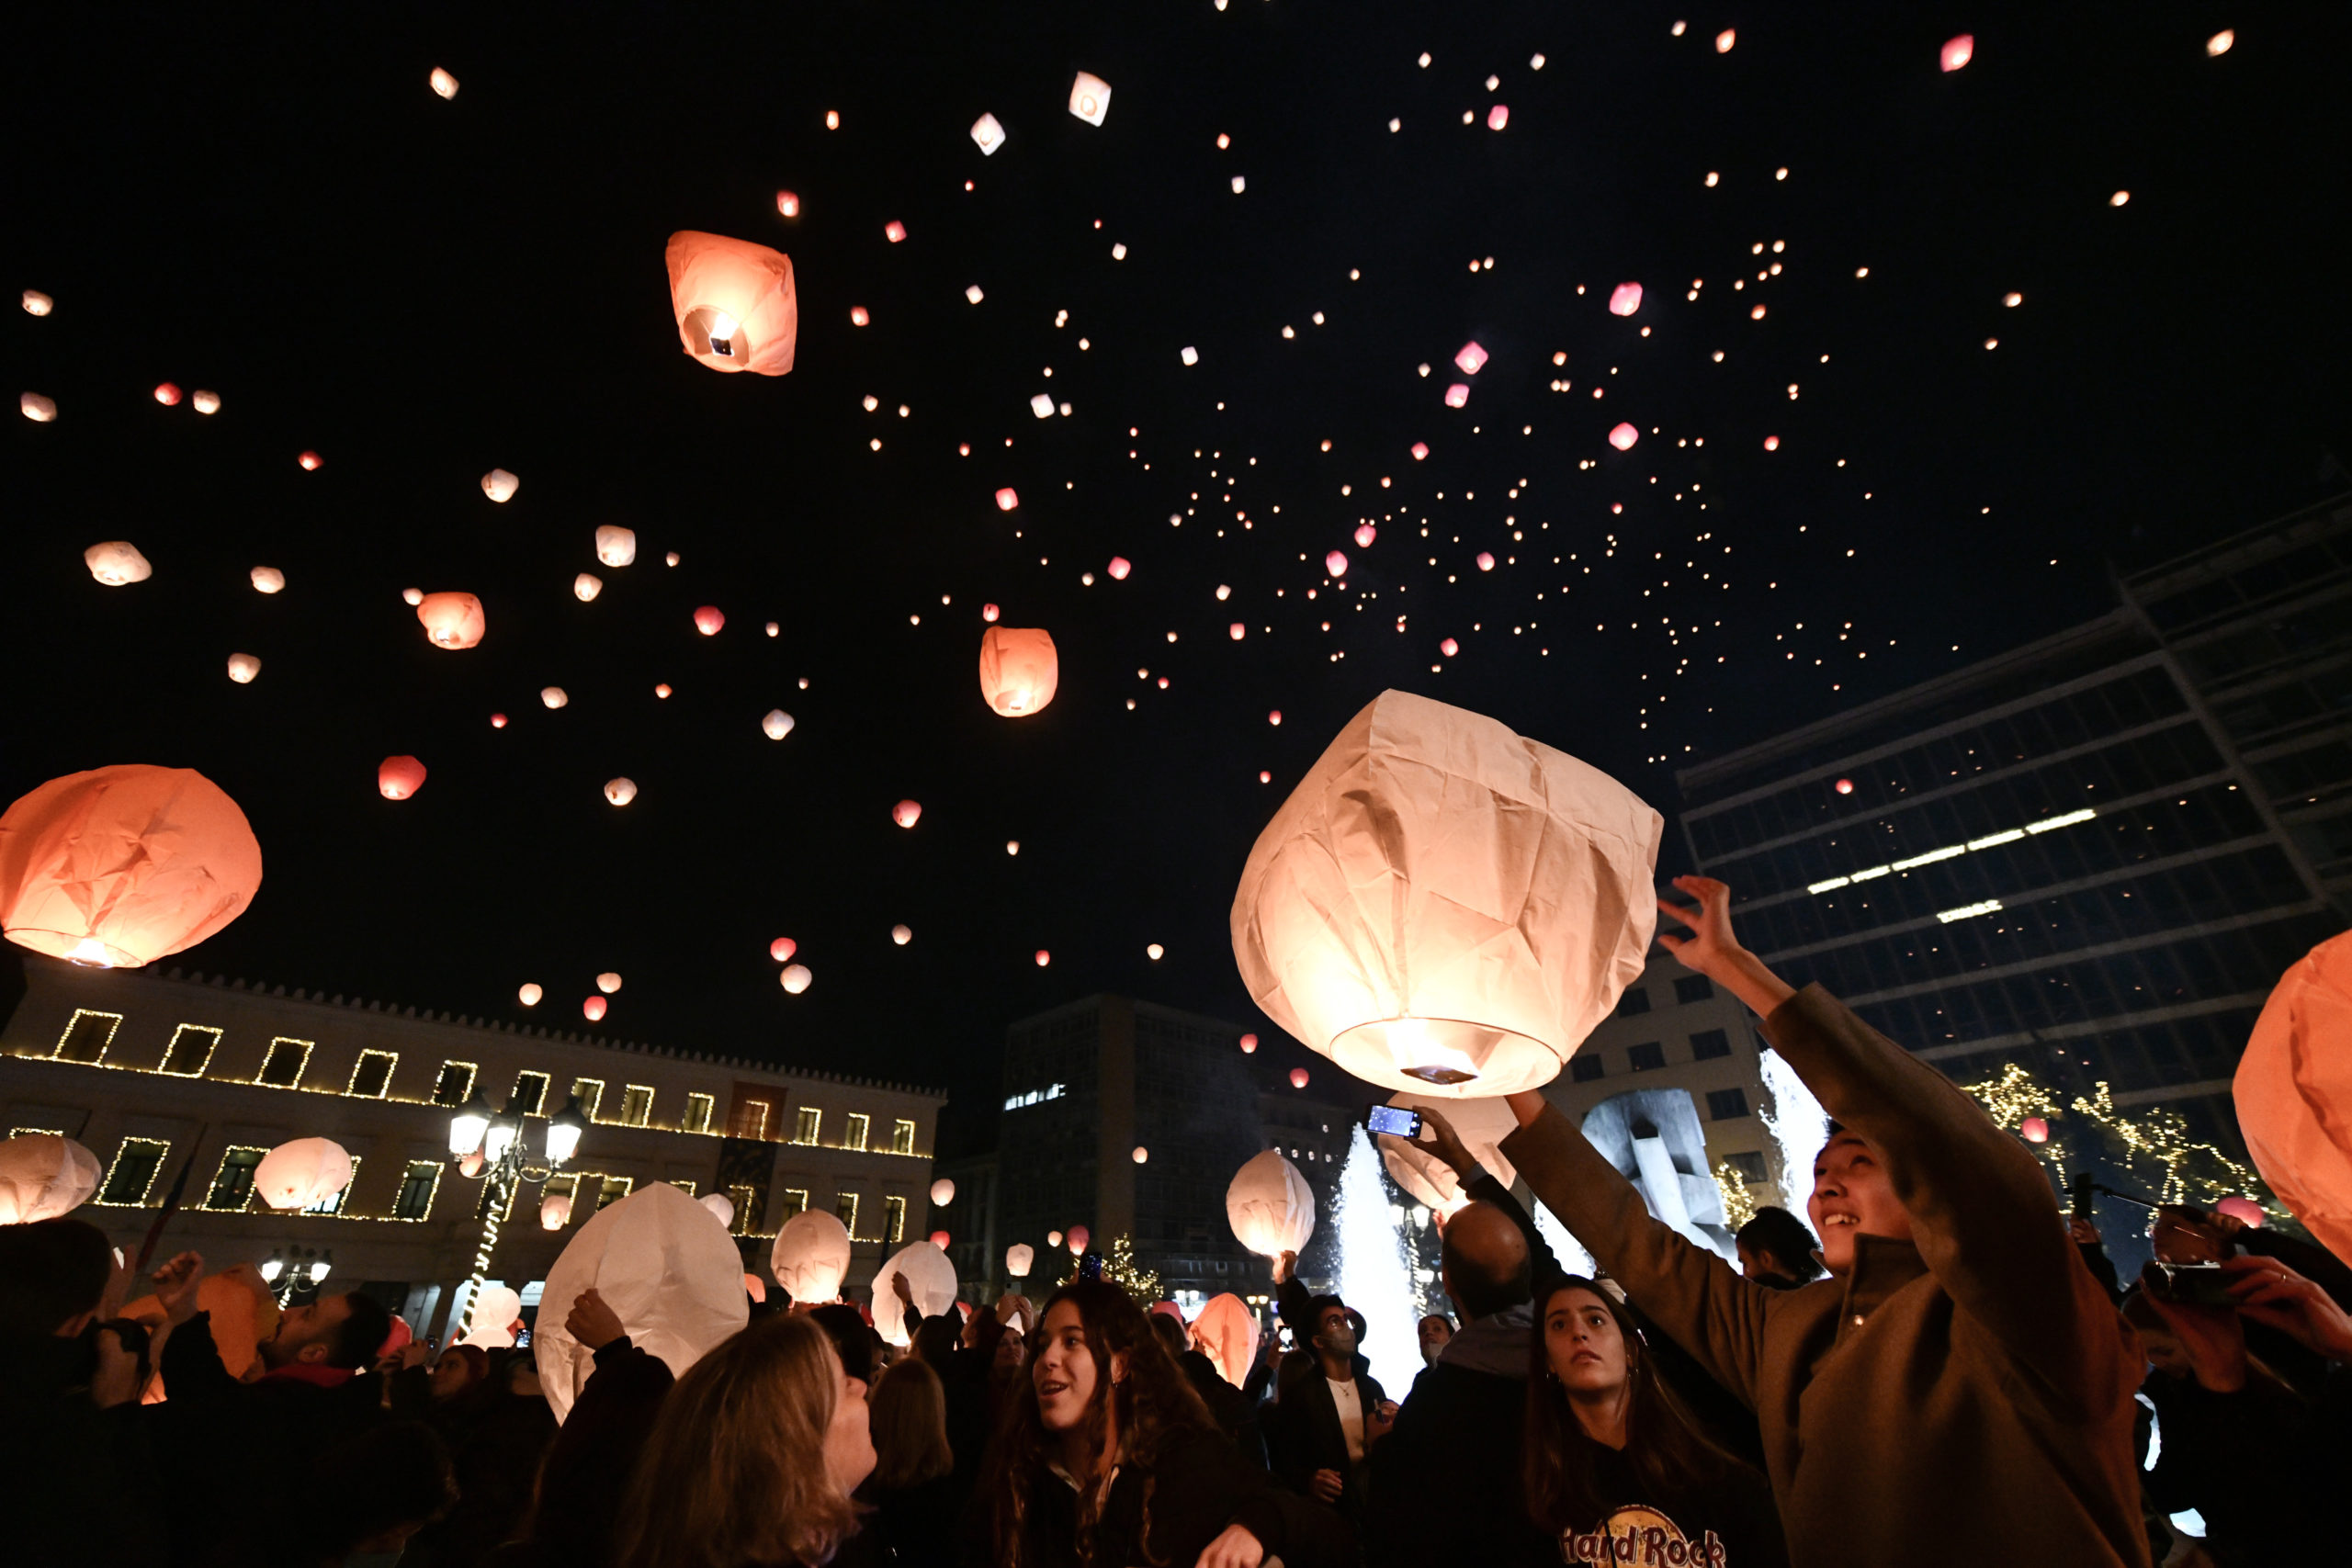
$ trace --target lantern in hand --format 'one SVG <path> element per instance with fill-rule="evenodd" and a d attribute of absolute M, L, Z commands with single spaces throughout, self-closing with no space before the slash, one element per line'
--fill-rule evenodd
<path fill-rule="evenodd" d="M 1227 1217 L 1236 1236 L 1248 1250 L 1269 1258 L 1302 1250 L 1315 1229 L 1315 1198 L 1301 1174 L 1278 1150 L 1265 1150 L 1244 1164 L 1230 1183 L 1227 1198 Z"/>
<path fill-rule="evenodd" d="M 684 351 L 700 364 L 716 370 L 780 376 L 792 369 L 797 335 L 797 300 L 790 258 L 764 245 L 705 232 L 684 230 L 670 236 L 665 254 L 674 314 Z"/>
<path fill-rule="evenodd" d="M 956 1296 L 956 1278 L 954 1267 L 940 1246 L 928 1239 L 908 1244 L 884 1263 L 872 1283 L 874 1326 L 887 1342 L 905 1347 L 911 1338 L 905 1321 L 905 1303 L 899 1299 L 891 1280 L 901 1275 L 907 1280 L 917 1308 L 927 1318 L 952 1311 Z"/>
<path fill-rule="evenodd" d="M 771 1270 L 796 1303 L 818 1304 L 837 1300 L 851 1258 L 851 1238 L 842 1222 L 830 1212 L 809 1209 L 789 1218 L 779 1230 L 771 1253 Z"/>
<path fill-rule="evenodd" d="M 984 631 L 978 663 L 979 681 L 985 700 L 1000 716 L 1017 717 L 1034 714 L 1050 703 L 1057 689 L 1058 667 L 1057 649 L 1050 635 L 1043 629 L 990 626 Z"/>
<path fill-rule="evenodd" d="M 1310 1048 L 1374 1085 L 1463 1099 L 1498 1096 L 1548 1083 L 1640 971 L 1657 921 L 1653 878 L 1662 820 L 1656 811 L 1600 771 L 1475 713 L 1392 690 L 1376 698 L 1342 730 L 1262 832 L 1247 861 L 1229 919 L 1237 964 L 1258 1005 Z"/>
<path fill-rule="evenodd" d="M 2277 1196 L 2316 1238 L 2339 1256 L 2352 1255 L 2352 1052 L 2345 1048 L 2352 1034 L 2352 931 L 2321 943 L 2288 970 L 2277 985 L 2253 1030 L 2234 1077 L 2233 1095 L 2238 1119 L 2254 1162 Z"/>

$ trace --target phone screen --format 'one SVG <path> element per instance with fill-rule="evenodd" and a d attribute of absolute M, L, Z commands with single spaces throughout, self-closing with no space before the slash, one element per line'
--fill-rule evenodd
<path fill-rule="evenodd" d="M 1375 1105 L 1368 1110 L 1365 1120 L 1366 1130 L 1374 1134 L 1388 1134 L 1409 1139 L 1416 1138 L 1421 1125 L 1421 1118 L 1419 1112 L 1408 1108 L 1382 1105 Z"/>

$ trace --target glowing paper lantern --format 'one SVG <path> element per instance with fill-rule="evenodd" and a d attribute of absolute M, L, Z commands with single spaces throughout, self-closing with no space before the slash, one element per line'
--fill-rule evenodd
<path fill-rule="evenodd" d="M 1443 399 L 1446 406 L 1458 409 L 1465 406 L 1470 393 L 1470 388 L 1464 383 L 1453 383 L 1446 389 Z"/>
<path fill-rule="evenodd" d="M 1049 966 L 1051 960 L 1050 951 L 1044 949 L 1039 949 L 1034 955 L 1035 965 L 1041 968 Z"/>
<path fill-rule="evenodd" d="M 1517 1128 L 1516 1119 L 1505 1100 L 1448 1100 L 1419 1090 L 1392 1095 L 1389 1105 L 1417 1110 L 1435 1109 L 1444 1115 L 1471 1153 L 1506 1187 L 1515 1179 L 1515 1168 L 1500 1153 L 1500 1142 Z M 1399 1188 L 1423 1205 L 1450 1215 L 1469 1201 L 1455 1175 L 1427 1145 L 1383 1137 L 1379 1142 L 1385 1168 Z"/>
<path fill-rule="evenodd" d="M 1769 452 L 1777 450 L 1780 444 L 1778 435 L 1770 435 L 1763 441 L 1764 449 Z"/>
<path fill-rule="evenodd" d="M 2217 57 L 2229 51 L 2234 41 L 2234 29 L 2224 29 L 2210 37 L 2205 45 L 2209 57 Z M 36 312 L 36 314 L 46 314 L 45 310 Z"/>
<path fill-rule="evenodd" d="M 1231 640 L 1238 641 L 1243 640 L 1246 636 L 1246 624 L 1239 622 L 1229 623 L 1228 629 L 1228 634 Z"/>
<path fill-rule="evenodd" d="M 484 1163 L 484 1156 L 479 1149 L 460 1156 L 458 1163 L 460 1173 L 470 1180 L 479 1177 Z"/>
<path fill-rule="evenodd" d="M 562 1229 L 570 1221 L 573 1199 L 571 1193 L 547 1193 L 543 1197 L 540 1208 L 540 1223 L 544 1230 L 556 1231 Z"/>
<path fill-rule="evenodd" d="M 134 546 L 126 541 L 110 541 L 91 546 L 83 553 L 85 563 L 95 580 L 106 586 L 121 586 L 145 581 L 152 575 L 152 565 Z"/>
<path fill-rule="evenodd" d="M 1625 282 L 1619 285 L 1612 290 L 1608 307 L 1611 314 L 1629 317 L 1639 310 L 1643 296 L 1642 286 L 1637 282 Z"/>
<path fill-rule="evenodd" d="M 696 1200 L 697 1203 L 716 1218 L 723 1228 L 731 1228 L 736 1212 L 734 1204 L 729 1194 L 716 1191 L 702 1195 Z"/>
<path fill-rule="evenodd" d="M 282 591 L 286 581 L 283 573 L 279 569 L 265 566 L 255 566 L 249 573 L 249 581 L 255 591 L 265 594 L 274 594 Z"/>
<path fill-rule="evenodd" d="M 892 220 L 886 225 L 886 238 L 888 243 L 895 243 L 904 241 L 908 233 L 902 221 Z"/>
<path fill-rule="evenodd" d="M 258 657 L 240 652 L 231 654 L 227 663 L 227 672 L 232 682 L 250 683 L 260 671 L 263 663 Z"/>
<path fill-rule="evenodd" d="M 1006 487 L 996 490 L 994 497 L 996 504 L 1001 511 L 1009 512 L 1016 508 L 1019 502 L 1017 493 L 1012 487 Z"/>
<path fill-rule="evenodd" d="M 2234 1218 L 2252 1228 L 2259 1228 L 2266 1224 L 2268 1216 L 2260 1204 L 2252 1199 L 2241 1196 L 2229 1196 L 2219 1200 L 2214 1206 L 2216 1213 Z"/>
<path fill-rule="evenodd" d="M 28 314 L 38 317 L 45 317 L 51 314 L 53 309 L 53 299 L 45 294 L 36 290 L 27 289 L 21 295 L 22 309 Z"/>
<path fill-rule="evenodd" d="M 427 769 L 416 757 L 403 754 L 386 757 L 379 764 L 378 781 L 379 794 L 388 800 L 403 800 L 413 797 L 426 780 Z"/>
<path fill-rule="evenodd" d="M 166 381 L 157 385 L 153 390 L 153 397 L 158 403 L 166 407 L 176 406 L 182 400 L 182 389 L 175 384 Z"/>
<path fill-rule="evenodd" d="M 931 1232 L 928 1238 L 930 1245 L 943 1252 L 951 1243 L 951 1234 L 946 1230 L 941 1229 Z"/>
<path fill-rule="evenodd" d="M 403 590 L 401 595 L 403 602 L 413 608 L 423 604 L 424 595 L 421 590 L 412 587 Z"/>
<path fill-rule="evenodd" d="M 1048 1232 L 1046 1239 L 1048 1246 L 1057 1247 L 1062 1245 L 1064 1238 L 1062 1232 L 1057 1230 Z"/>
<path fill-rule="evenodd" d="M 603 790 L 604 795 L 612 806 L 626 807 L 637 797 L 638 788 L 633 780 L 626 777 L 616 777 L 606 782 Z"/>
<path fill-rule="evenodd" d="M 1376 539 L 1377 532 L 1375 526 L 1370 524 L 1359 525 L 1353 535 L 1354 541 L 1360 548 L 1369 548 Z"/>
<path fill-rule="evenodd" d="M 600 1021 L 607 1015 L 608 1004 L 602 995 L 587 997 L 582 1003 L 582 1015 L 591 1021 Z"/>
<path fill-rule="evenodd" d="M 2318 1240 L 2340 1257 L 2352 1255 L 2352 1052 L 2345 1048 L 2352 1034 L 2352 931 L 2320 943 L 2289 969 L 2275 987 L 2253 1031 L 2233 1078 L 2233 1093 L 2239 1122 L 2256 1165 L 2276 1195 Z"/>
<path fill-rule="evenodd" d="M 890 935 L 894 944 L 903 946 L 910 942 L 912 934 L 910 927 L 904 924 L 897 924 L 892 927 Z"/>
<path fill-rule="evenodd" d="M 1155 962 L 1162 958 L 1165 950 L 1162 944 L 1156 942 L 1147 944 L 1147 953 L 1148 958 Z"/>
<path fill-rule="evenodd" d="M 1315 1195 L 1295 1166 L 1277 1149 L 1267 1149 L 1243 1164 L 1230 1182 L 1226 1199 L 1227 1214 L 1235 1236 L 1248 1251 L 1267 1257 L 1302 1250 L 1316 1228 Z"/>
<path fill-rule="evenodd" d="M 1488 360 L 1489 355 L 1483 346 L 1474 340 L 1464 344 L 1453 357 L 1456 365 L 1466 375 L 1476 375 Z"/>
<path fill-rule="evenodd" d="M 911 829 L 919 819 L 922 809 L 919 802 L 910 799 L 899 801 L 893 808 L 891 815 L 895 823 L 903 829 Z"/>
<path fill-rule="evenodd" d="M 779 937 L 771 943 L 769 950 L 773 960 L 779 963 L 788 962 L 797 951 L 797 942 L 789 937 Z"/>
<path fill-rule="evenodd" d="M 322 464 L 322 457 L 313 450 L 306 450 L 298 455 L 298 464 L 306 471 L 316 471 Z"/>
<path fill-rule="evenodd" d="M 295 1140 L 270 1149 L 254 1169 L 252 1192 L 274 1210 L 298 1210 L 309 1208 L 345 1190 L 354 1174 L 350 1156 L 341 1145 L 322 1136 Z"/>
<path fill-rule="evenodd" d="M 1442 641 L 1440 646 L 1442 654 L 1450 658 L 1459 654 L 1459 646 L 1457 640 L 1452 637 L 1447 637 Z"/>
<path fill-rule="evenodd" d="M 694 622 L 699 633 L 707 637 L 714 636 L 724 627 L 725 617 L 722 612 L 714 606 L 705 605 L 696 609 L 694 614 Z"/>
<path fill-rule="evenodd" d="M 1035 1249 L 1027 1244 L 1014 1244 L 1008 1247 L 1005 1257 L 1005 1268 L 1009 1278 L 1024 1280 L 1030 1273 L 1035 1262 Z"/>
<path fill-rule="evenodd" d="M 568 694 L 563 688 L 557 686 L 543 687 L 539 695 L 544 706 L 550 710 L 559 710 L 568 705 Z"/>
<path fill-rule="evenodd" d="M 1947 73 L 1962 69 L 1973 60 L 1973 35 L 1961 34 L 1948 40 L 1940 48 L 1940 70 Z"/>
<path fill-rule="evenodd" d="M 780 740 L 786 738 L 795 727 L 796 722 L 792 716 L 780 709 L 774 709 L 762 718 L 762 728 L 763 734 L 772 740 Z"/>
<path fill-rule="evenodd" d="M 1238 1043 L 1243 1054 L 1254 1054 L 1259 1047 L 1259 1037 L 1253 1032 L 1241 1035 Z"/>
<path fill-rule="evenodd" d="M 1272 710 L 1269 715 L 1269 722 L 1271 726 L 1279 727 L 1283 721 L 1280 710 Z"/>
<path fill-rule="evenodd" d="M 683 1375 L 701 1356 L 747 1325 L 750 1303 L 741 1283 L 743 1266 L 734 1240 L 695 1201 L 667 1182 L 652 1182 L 594 1213 L 547 1272 L 533 1341 L 543 1390 L 559 1421 L 565 1417 L 594 1367 L 593 1353 L 563 1327 L 580 1295 L 593 1286 L 618 1318 L 633 1344 Z"/>
<path fill-rule="evenodd" d="M 1304 1089 L 1309 1081 L 1309 1074 L 1306 1068 L 1293 1068 L 1288 1075 L 1292 1087 L 1295 1089 Z"/>
<path fill-rule="evenodd" d="M 1490 552 L 1481 551 L 1475 558 L 1476 564 L 1480 572 L 1492 571 L 1496 563 L 1495 558 Z"/>
<path fill-rule="evenodd" d="M 665 254 L 675 317 L 684 352 L 708 368 L 780 376 L 792 369 L 797 334 L 797 302 L 790 258 L 767 246 L 705 232 L 684 230 L 670 236 Z"/>
<path fill-rule="evenodd" d="M 1736 29 L 1725 29 L 1717 35 L 1714 41 L 1715 49 L 1718 53 L 1727 53 L 1736 44 Z"/>
<path fill-rule="evenodd" d="M 1487 120 L 1487 127 L 1490 130 L 1498 131 L 1504 130 L 1508 122 L 1510 111 L 1507 106 L 1498 103 L 1490 108 Z"/>
<path fill-rule="evenodd" d="M 1190 1326 L 1194 1343 L 1208 1357 L 1220 1377 L 1238 1389 L 1244 1383 L 1256 1361 L 1261 1336 L 1256 1315 L 1239 1297 L 1227 1292 L 1208 1301 Z"/>
<path fill-rule="evenodd" d="M 853 325 L 862 327 L 868 324 L 870 320 L 869 313 L 864 306 L 856 306 L 852 308 L 850 314 Z"/>
<path fill-rule="evenodd" d="M 445 100 L 454 99 L 458 90 L 458 81 L 445 69 L 435 67 L 431 73 L 428 79 L 431 90 Z"/>
<path fill-rule="evenodd" d="M 1335 549 L 1326 554 L 1324 563 L 1328 575 L 1335 579 L 1345 577 L 1349 563 L 1348 558 L 1343 552 Z"/>
<path fill-rule="evenodd" d="M 600 579 L 590 573 L 582 572 L 576 575 L 572 587 L 575 597 L 582 603 L 593 602 L 601 592 L 603 584 Z"/>
<path fill-rule="evenodd" d="M 1098 127 L 1103 123 L 1112 92 L 1109 85 L 1091 73 L 1080 71 L 1075 74 L 1069 100 L 1069 110 L 1072 115 Z"/>
<path fill-rule="evenodd" d="M 598 975 L 595 982 L 600 991 L 608 995 L 615 994 L 623 987 L 623 977 L 616 972 L 605 972 Z"/>
<path fill-rule="evenodd" d="M 1425 460 L 1429 455 L 1430 448 L 1425 443 L 1416 442 L 1410 449 L 1412 457 L 1417 460 Z"/>
<path fill-rule="evenodd" d="M 209 415 L 218 412 L 222 403 L 218 392 L 199 388 L 191 394 L 191 405 L 198 414 Z"/>
<path fill-rule="evenodd" d="M 495 468 L 481 477 L 481 484 L 485 494 L 492 502 L 503 503 L 511 499 L 519 489 L 519 479 L 514 473 Z"/>
<path fill-rule="evenodd" d="M 1134 1163 L 1139 1166 L 1148 1163 L 1148 1148 L 1142 1145 L 1137 1145 L 1131 1152 L 1131 1158 Z"/>
<path fill-rule="evenodd" d="M 795 964 L 787 966 L 781 972 L 780 982 L 788 994 L 798 995 L 808 989 L 813 978 L 811 971 L 805 965 Z"/>
<path fill-rule="evenodd" d="M 788 218 L 797 218 L 799 214 L 800 203 L 797 194 L 788 190 L 778 190 L 775 198 L 777 209 L 780 215 Z"/>
<path fill-rule="evenodd" d="M 1199 357 L 1197 348 L 1188 345 L 1180 350 L 1180 360 L 1188 367 L 1197 365 Z"/>
<path fill-rule="evenodd" d="M 1006 135 L 1004 129 L 992 114 L 984 112 L 971 126 L 969 134 L 984 156 L 990 155 L 1003 144 Z"/>
<path fill-rule="evenodd" d="M 1122 557 L 1114 556 L 1109 561 L 1106 568 L 1107 574 L 1114 581 L 1123 581 L 1131 573 L 1132 566 L 1128 560 Z"/>
<path fill-rule="evenodd" d="M 468 649 L 479 645 L 486 630 L 486 619 L 481 604 L 476 596 L 469 592 L 445 592 L 425 594 L 417 607 L 417 615 L 434 646 L 449 650 Z"/>
<path fill-rule="evenodd" d="M 1238 967 L 1259 1007 L 1309 1047 L 1368 1083 L 1462 1098 L 1502 1095 L 1547 1083 L 1639 972 L 1657 920 L 1652 882 L 1662 821 L 1657 813 L 1606 774 L 1483 716 L 1393 690 L 1374 700 L 1340 733 L 1257 840 L 1243 873 L 1229 920 Z"/>
<path fill-rule="evenodd" d="M 2023 1119 L 2019 1128 L 2020 1136 L 2027 1142 L 2038 1145 L 2047 1143 L 2050 1134 L 2048 1121 L 2041 1116 L 2030 1116 Z"/>
<path fill-rule="evenodd" d="M 828 1210 L 808 1210 L 793 1216 L 781 1227 L 772 1248 L 771 1271 L 797 1303 L 817 1304 L 836 1300 L 851 1259 L 852 1240 L 842 1222 Z"/>
<path fill-rule="evenodd" d="M 636 557 L 637 544 L 634 531 L 623 526 L 605 525 L 595 530 L 595 553 L 601 563 L 608 567 L 622 568 L 632 564 Z"/>
<path fill-rule="evenodd" d="M 1080 1224 L 1071 1226 L 1068 1233 L 1066 1244 L 1073 1255 L 1083 1254 L 1091 1240 L 1091 1233 L 1087 1226 Z"/>
<path fill-rule="evenodd" d="M 0 1143 L 0 1224 L 29 1224 L 67 1214 L 89 1199 L 102 1179 L 97 1158 L 77 1141 L 53 1134 L 24 1132 Z"/>
<path fill-rule="evenodd" d="M 951 1204 L 956 1193 L 956 1187 L 952 1179 L 941 1178 L 933 1182 L 929 1190 L 930 1201 L 935 1206 L 944 1207 Z"/>
<path fill-rule="evenodd" d="M 1054 401 L 1049 394 L 1042 392 L 1034 395 L 1030 400 L 1033 415 L 1039 419 L 1050 418 L 1055 411 Z"/>
<path fill-rule="evenodd" d="M 544 995 L 543 987 L 536 982 L 526 982 L 518 987 L 518 998 L 522 1005 L 527 1007 L 536 1006 L 542 998 Z"/>
<path fill-rule="evenodd" d="M 474 1297 L 468 1314 L 469 1326 L 458 1343 L 475 1346 L 486 1350 L 510 1348 L 514 1344 L 522 1309 L 521 1294 L 509 1286 L 486 1284 Z"/>
<path fill-rule="evenodd" d="M 1836 781 L 1835 787 L 1837 793 L 1842 795 L 1852 794 L 1854 786 L 1850 779 L 1841 778 Z"/>
<path fill-rule="evenodd" d="M 46 396 L 31 392 L 20 394 L 20 412 L 28 419 L 36 423 L 51 423 L 57 418 L 57 409 L 54 400 Z"/>
<path fill-rule="evenodd" d="M 1637 443 L 1639 434 L 1636 428 L 1629 423 L 1621 423 L 1609 431 L 1608 441 L 1611 446 L 1621 451 L 1628 450 Z"/>
<path fill-rule="evenodd" d="M 984 632 L 978 660 L 979 683 L 987 705 L 1000 716 L 1017 717 L 1033 715 L 1051 702 L 1058 687 L 1058 654 L 1050 634 L 1043 629 L 989 626 Z M 911 820 L 901 820 L 901 826 L 911 826 Z"/>

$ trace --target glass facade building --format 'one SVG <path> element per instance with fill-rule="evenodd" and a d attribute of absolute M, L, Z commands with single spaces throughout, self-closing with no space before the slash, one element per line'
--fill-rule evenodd
<path fill-rule="evenodd" d="M 2225 1148 L 2242 1148 L 2230 1107 L 2230 1077 L 2253 1021 L 2278 976 L 2313 944 L 2344 929 L 2352 908 L 2352 498 L 2343 498 L 2118 581 L 2119 606 L 2108 615 L 1961 671 L 1679 773 L 1683 828 L 1697 865 L 1733 886 L 1743 941 L 1794 983 L 1819 981 L 1888 1035 L 1962 1081 L 1990 1077 L 2013 1061 L 2070 1096 L 2107 1081 L 2119 1106 L 2165 1101 Z"/>

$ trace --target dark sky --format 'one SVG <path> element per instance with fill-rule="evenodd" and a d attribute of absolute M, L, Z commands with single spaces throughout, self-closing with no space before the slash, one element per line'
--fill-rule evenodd
<path fill-rule="evenodd" d="M 243 805 L 268 863 L 254 908 L 179 964 L 503 1018 L 535 979 L 544 1021 L 575 1027 L 598 970 L 624 974 L 606 1032 L 945 1086 L 968 1108 L 991 1099 L 1008 1021 L 1107 987 L 1255 1023 L 1225 932 L 1231 893 L 1254 833 L 1345 719 L 1388 685 L 1473 707 L 1618 774 L 1672 817 L 1671 769 L 2103 611 L 2108 573 L 2263 521 L 2335 486 L 2322 465 L 2346 446 L 2344 182 L 2352 16 L 2339 6 L 1588 7 L 1335 4 L 928 4 L 514 8 L 52 6 L 11 21 L 5 281 L 57 301 L 0 333 L 10 376 L 62 413 L 7 426 L 0 799 L 62 773 L 124 761 L 198 767 Z M 753 239 L 791 254 L 802 313 L 797 367 L 782 379 L 710 373 L 678 351 L 662 253 L 681 228 Z M 984 602 L 1058 641 L 1060 694 L 1030 719 L 990 715 L 974 679 Z M 469 652 L 428 647 L 401 589 L 479 593 L 490 630 Z M 100 587 L 80 552 L 123 537 L 154 562 L 148 582 Z M 375 765 L 402 752 L 432 770 L 415 799 L 380 799 Z M 1102 128 L 1064 110 L 1074 69 L 1113 85 Z M 639 563 L 599 570 L 591 536 L 605 522 L 638 530 Z M 787 998 L 766 947 L 790 934 L 817 981 Z M 221 394 L 212 417 L 154 400 L 163 380 Z M 983 159 L 966 129 L 987 109 L 1011 140 Z M 1941 73 L 1938 46 L 1968 29 L 1974 61 Z M 502 507 L 477 482 L 494 465 L 523 480 Z M 250 686 L 224 677 L 232 650 L 265 660 Z M 1449 363 L 1474 338 L 1492 357 L 1474 378 Z M 1605 302 L 1631 279 L 1645 299 L 1623 320 Z M 781 705 L 798 726 L 780 745 L 758 723 Z M 618 774 L 643 791 L 623 810 L 599 794 Z"/>

